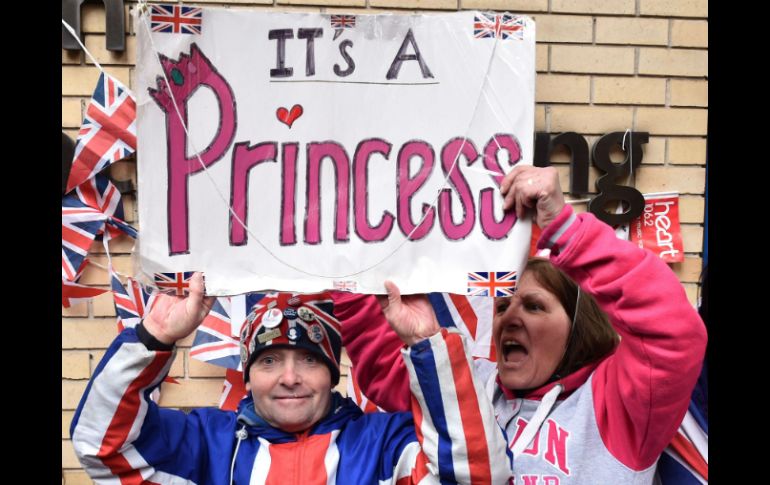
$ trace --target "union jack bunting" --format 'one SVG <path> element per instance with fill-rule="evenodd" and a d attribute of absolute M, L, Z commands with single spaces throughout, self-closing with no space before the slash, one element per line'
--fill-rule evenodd
<path fill-rule="evenodd" d="M 87 286 L 77 283 L 82 274 L 83 270 L 87 264 L 85 260 L 78 272 L 74 276 L 73 281 L 69 281 L 62 277 L 62 306 L 65 308 L 69 308 L 73 305 L 77 304 L 84 300 L 92 298 L 108 291 L 105 289 Z"/>
<path fill-rule="evenodd" d="M 76 195 L 70 194 L 62 198 L 62 278 L 68 281 L 74 281 L 79 271 L 83 265 L 89 249 L 97 234 L 101 232 L 107 217 L 104 213 L 83 203 Z"/>
<path fill-rule="evenodd" d="M 106 220 L 107 229 L 111 237 L 116 237 L 122 233 L 124 233 L 135 239 L 139 236 L 135 228 L 123 221 L 125 217 L 120 193 L 114 185 L 110 182 L 109 178 L 100 174 L 98 174 L 78 186 L 75 190 L 75 195 L 83 202 L 90 207 L 97 209 L 108 216 Z"/>
<path fill-rule="evenodd" d="M 67 184 L 68 192 L 93 176 L 108 165 L 132 154 L 136 148 L 136 102 L 130 91 L 117 80 L 105 73 L 101 73 L 96 88 L 87 109 L 76 143 L 73 161 Z"/>
<path fill-rule="evenodd" d="M 83 300 L 92 298 L 108 291 L 106 289 L 88 286 L 69 281 L 63 278 L 62 281 L 62 306 L 66 308 L 79 303 Z"/>
<path fill-rule="evenodd" d="M 77 187 L 75 191 L 62 197 L 62 277 L 70 281 L 74 281 L 75 275 L 84 262 L 92 243 L 97 236 L 103 233 L 105 224 L 107 224 L 109 236 L 115 236 L 122 232 L 134 238 L 137 238 L 137 230 L 117 217 L 123 217 L 123 211 L 119 193 L 104 175 L 97 175 Z"/>
<path fill-rule="evenodd" d="M 474 19 L 474 38 L 500 38 L 504 40 L 511 38 L 522 40 L 524 31 L 525 21 L 523 17 L 507 14 L 477 13 Z"/>
<path fill-rule="evenodd" d="M 98 174 L 91 178 L 76 187 L 75 193 L 80 200 L 90 207 L 97 209 L 108 216 L 114 216 L 120 219 L 125 219 L 121 199 L 121 195 L 117 188 L 112 184 L 106 175 Z"/>
<path fill-rule="evenodd" d="M 154 273 L 154 282 L 160 291 L 178 296 L 185 296 L 189 291 L 189 281 L 193 274 L 193 272 L 183 272 L 179 273 Z"/>
<path fill-rule="evenodd" d="M 470 296 L 447 293 L 429 293 L 428 297 L 441 327 L 456 327 L 465 335 L 468 349 L 473 358 L 484 358 L 492 361 L 496 361 L 496 353 L 492 338 L 492 323 L 494 315 L 494 299 L 481 296 Z"/>
<path fill-rule="evenodd" d="M 330 18 L 331 27 L 334 29 L 343 29 L 354 28 L 356 23 L 356 16 L 352 15 L 331 15 Z"/>
<path fill-rule="evenodd" d="M 218 405 L 220 409 L 228 411 L 236 411 L 241 400 L 247 393 L 245 387 L 243 375 L 242 371 L 227 368 L 225 378 L 223 385 L 223 390 Z"/>
<path fill-rule="evenodd" d="M 517 274 L 514 270 L 513 272 L 480 272 L 468 273 L 467 295 L 471 296 L 512 296 L 515 290 L 517 279 Z"/>
<path fill-rule="evenodd" d="M 229 369 L 239 369 L 241 365 L 240 357 L 239 336 L 234 336 L 229 314 L 230 302 L 228 298 L 222 297 L 216 299 L 209 313 L 198 328 L 189 355 L 198 360 Z"/>
<path fill-rule="evenodd" d="M 202 8 L 179 5 L 151 5 L 151 30 L 154 32 L 171 33 L 192 34 L 201 34 L 202 24 Z"/>
<path fill-rule="evenodd" d="M 142 319 L 154 300 L 154 293 L 147 292 L 140 283 L 132 278 L 127 278 L 126 286 L 123 285 L 117 275 L 111 271 L 111 285 L 117 317 L 118 331 L 122 331 L 125 327 L 135 327 Z"/>

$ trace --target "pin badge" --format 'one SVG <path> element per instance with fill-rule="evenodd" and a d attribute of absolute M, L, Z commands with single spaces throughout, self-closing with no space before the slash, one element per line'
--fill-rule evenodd
<path fill-rule="evenodd" d="M 322 329 L 319 324 L 313 324 L 308 327 L 308 333 L 309 339 L 313 342 L 317 344 L 321 342 L 324 338 Z"/>
<path fill-rule="evenodd" d="M 286 319 L 291 320 L 296 319 L 297 317 L 297 311 L 293 308 L 287 308 L 283 310 L 283 315 Z"/>
<path fill-rule="evenodd" d="M 276 308 L 271 308 L 263 314 L 261 322 L 264 327 L 269 328 L 274 328 L 279 325 L 283 318 L 283 313 L 280 309 Z"/>
<path fill-rule="evenodd" d="M 315 319 L 315 315 L 312 310 L 306 307 L 300 307 L 297 312 L 299 316 L 302 320 L 307 322 L 311 322 Z"/>
<path fill-rule="evenodd" d="M 248 314 L 247 319 L 248 325 L 251 325 L 254 321 L 256 318 L 256 310 L 253 310 Z"/>
<path fill-rule="evenodd" d="M 300 298 L 296 296 L 292 296 L 292 297 L 288 299 L 287 303 L 290 305 L 295 307 L 300 305 L 301 304 L 301 300 Z"/>
<path fill-rule="evenodd" d="M 292 327 L 288 329 L 287 337 L 289 340 L 294 341 L 298 339 L 299 337 L 299 333 L 297 328 L 296 327 Z"/>
<path fill-rule="evenodd" d="M 264 343 L 268 341 L 272 340 L 281 336 L 281 333 L 279 329 L 273 329 L 266 332 L 259 335 L 258 334 L 258 339 L 259 343 Z"/>
<path fill-rule="evenodd" d="M 242 363 L 245 364 L 249 355 L 247 351 L 245 343 L 240 346 L 240 358 Z"/>

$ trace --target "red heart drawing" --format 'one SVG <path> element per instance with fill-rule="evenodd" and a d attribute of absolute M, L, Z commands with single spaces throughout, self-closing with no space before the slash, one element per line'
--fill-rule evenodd
<path fill-rule="evenodd" d="M 283 107 L 278 108 L 276 111 L 276 115 L 277 119 L 285 124 L 291 128 L 294 121 L 300 117 L 303 113 L 303 109 L 301 105 L 297 104 L 292 107 L 290 111 Z"/>

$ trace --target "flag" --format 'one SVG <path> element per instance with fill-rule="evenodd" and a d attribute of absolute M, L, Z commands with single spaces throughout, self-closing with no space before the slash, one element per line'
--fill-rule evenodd
<path fill-rule="evenodd" d="M 76 143 L 73 160 L 67 184 L 67 192 L 91 178 L 108 165 L 132 154 L 136 148 L 136 102 L 130 91 L 117 80 L 103 72 L 100 76 L 95 90 L 87 109 Z"/>
<path fill-rule="evenodd" d="M 479 12 L 474 19 L 474 38 L 500 38 L 504 40 L 511 38 L 522 40 L 524 31 L 525 19 L 522 17 L 509 14 L 501 14 L 483 13 Z"/>
<path fill-rule="evenodd" d="M 241 371 L 227 368 L 223 388 L 219 403 L 219 408 L 223 410 L 232 411 L 237 410 L 239 403 L 247 393 L 244 382 L 243 374 Z"/>
<path fill-rule="evenodd" d="M 135 327 L 142 319 L 154 300 L 154 294 L 146 291 L 140 283 L 132 278 L 127 278 L 127 286 L 123 285 L 115 272 L 111 270 L 111 285 L 117 317 L 118 331 L 122 331 L 125 327 Z"/>
<path fill-rule="evenodd" d="M 62 277 L 69 281 L 74 281 L 75 275 L 84 263 L 90 247 L 97 236 L 103 233 L 105 224 L 107 225 L 109 236 L 115 236 L 122 232 L 134 238 L 138 236 L 137 230 L 120 219 L 124 216 L 119 192 L 106 176 L 98 175 L 77 186 L 75 191 L 62 197 Z"/>
<path fill-rule="evenodd" d="M 493 296 L 497 297 L 504 296 L 512 296 L 515 290 L 517 279 L 517 271 L 510 272 L 480 272 L 468 273 L 468 279 L 467 294 L 470 296 Z"/>
<path fill-rule="evenodd" d="M 90 247 L 97 234 L 101 232 L 107 217 L 106 215 L 97 209 L 88 206 L 75 195 L 70 194 L 62 197 L 62 278 L 68 281 L 74 281 L 84 263 Z"/>
<path fill-rule="evenodd" d="M 669 445 L 664 451 L 659 460 L 656 472 L 662 485 L 695 485 L 708 483 L 708 424 L 695 402 L 691 401 L 689 408 L 676 434 Z"/>
<path fill-rule="evenodd" d="M 183 272 L 179 273 L 154 273 L 154 282 L 160 291 L 178 296 L 185 296 L 189 291 L 189 281 L 193 274 L 193 272 Z"/>
<path fill-rule="evenodd" d="M 202 8 L 179 5 L 151 5 L 151 30 L 154 32 L 171 33 L 192 34 L 201 34 L 202 20 Z"/>
<path fill-rule="evenodd" d="M 62 278 L 62 306 L 66 308 L 79 303 L 83 300 L 92 298 L 108 291 L 107 289 L 100 288 L 83 285 Z"/>
<path fill-rule="evenodd" d="M 62 277 L 62 305 L 65 309 L 79 303 L 83 300 L 92 298 L 106 292 L 106 289 L 98 288 L 79 284 L 77 282 L 80 278 L 87 263 L 85 260 L 78 271 L 74 276 L 72 282 Z"/>
<path fill-rule="evenodd" d="M 456 327 L 466 336 L 468 347 L 472 357 L 477 358 L 484 358 L 495 361 L 496 355 L 492 334 L 492 323 L 494 315 L 494 299 L 487 297 L 460 295 L 449 293 L 434 293 L 427 294 L 441 327 Z"/>
<path fill-rule="evenodd" d="M 383 412 L 383 410 L 367 398 L 363 393 L 354 377 L 353 370 L 351 366 L 347 379 L 347 395 L 364 413 Z"/>
<path fill-rule="evenodd" d="M 331 15 L 330 18 L 331 28 L 335 29 L 339 29 L 354 28 L 356 23 L 356 15 Z"/>
<path fill-rule="evenodd" d="M 228 310 L 230 305 L 229 299 L 225 297 L 216 299 L 209 313 L 198 328 L 189 355 L 198 360 L 229 369 L 240 369 L 241 365 L 240 356 L 239 335 L 234 336 Z"/>
<path fill-rule="evenodd" d="M 75 190 L 75 195 L 86 205 L 100 211 L 107 216 L 105 221 L 111 237 L 117 237 L 120 233 L 124 233 L 135 239 L 138 237 L 138 232 L 130 225 L 124 222 L 125 217 L 120 193 L 116 187 L 110 181 L 108 177 L 98 174 L 79 185 Z"/>
<path fill-rule="evenodd" d="M 107 176 L 101 174 L 97 174 L 76 187 L 75 195 L 86 205 L 98 210 L 107 216 L 115 216 L 124 220 L 124 214 L 121 199 L 121 195 L 117 188 L 112 184 Z"/>

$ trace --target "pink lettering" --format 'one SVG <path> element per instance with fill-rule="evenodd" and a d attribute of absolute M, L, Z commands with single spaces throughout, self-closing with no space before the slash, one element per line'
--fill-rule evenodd
<path fill-rule="evenodd" d="M 510 442 L 509 448 L 512 448 L 524 430 L 528 422 L 522 418 L 518 417 L 516 423 L 516 430 L 514 436 Z"/>
<path fill-rule="evenodd" d="M 552 476 L 548 475 L 550 476 L 545 476 L 543 477 L 544 481 L 544 485 L 560 485 L 560 479 L 556 476 Z"/>
<path fill-rule="evenodd" d="M 480 220 L 483 233 L 491 240 L 498 240 L 506 238 L 510 230 L 516 222 L 515 212 L 511 211 L 504 213 L 500 221 L 495 220 L 494 201 L 502 202 L 501 196 L 497 195 L 498 190 L 487 188 L 480 191 Z M 519 143 L 513 135 L 505 134 L 497 134 L 490 139 L 484 148 L 484 165 L 487 170 L 502 174 L 503 170 L 497 160 L 497 155 L 500 150 L 506 150 L 509 156 L 508 165 L 513 166 L 521 160 L 521 149 Z M 492 177 L 499 188 L 503 175 Z"/>
<path fill-rule="evenodd" d="M 280 245 L 291 245 L 296 244 L 296 227 L 295 223 L 296 203 L 296 190 L 297 176 L 296 178 L 297 165 L 298 143 L 284 143 L 282 146 L 282 191 L 281 214 L 280 241 Z"/>
<path fill-rule="evenodd" d="M 567 441 L 569 436 L 569 432 L 557 425 L 557 423 L 551 419 L 547 420 L 548 427 L 547 450 L 544 456 L 545 460 L 556 467 L 564 473 L 569 475 L 570 471 L 567 464 Z"/>
<path fill-rule="evenodd" d="M 309 244 L 317 244 L 321 242 L 320 227 L 321 210 L 320 191 L 320 165 L 324 158 L 329 157 L 334 162 L 336 188 L 335 215 L 335 228 L 334 235 L 337 242 L 347 241 L 349 237 L 349 218 L 350 164 L 348 156 L 344 148 L 338 143 L 333 141 L 309 143 L 307 148 L 308 156 L 308 176 L 305 231 L 305 242 Z"/>
<path fill-rule="evenodd" d="M 539 481 L 540 476 L 538 475 L 520 475 L 523 480 L 523 484 L 526 485 L 538 485 L 540 480 Z"/>
<path fill-rule="evenodd" d="M 435 210 L 430 204 L 423 203 L 422 208 L 424 219 L 418 227 L 412 219 L 411 210 L 411 200 L 413 196 L 424 184 L 432 171 L 434 163 L 434 152 L 431 146 L 424 141 L 414 140 L 404 144 L 398 154 L 398 162 L 397 215 L 399 227 L 403 234 L 411 240 L 420 240 L 428 234 L 433 226 Z M 414 178 L 409 177 L 410 160 L 414 156 L 421 158 L 422 164 Z"/>
<path fill-rule="evenodd" d="M 354 156 L 353 169 L 354 191 L 354 225 L 356 233 L 365 242 L 384 241 L 391 232 L 395 218 L 391 212 L 385 210 L 379 223 L 375 226 L 369 225 L 368 210 L 368 164 L 372 153 L 382 153 L 387 161 L 392 145 L 383 139 L 367 139 L 359 143 Z"/>
<path fill-rule="evenodd" d="M 459 157 L 463 156 L 468 160 L 474 160 L 478 157 L 478 153 L 472 142 L 464 138 L 456 138 L 449 141 L 444 147 L 441 155 L 444 174 L 448 175 L 449 181 L 455 188 L 459 196 L 463 214 L 460 222 L 455 225 L 452 214 L 452 204 L 451 189 L 443 189 L 439 196 L 438 207 L 440 223 L 442 230 L 449 240 L 462 240 L 470 233 L 475 223 L 475 204 L 469 186 L 460 169 Z"/>
<path fill-rule="evenodd" d="M 249 171 L 254 167 L 262 162 L 271 161 L 275 162 L 277 148 L 277 144 L 273 142 L 264 142 L 249 149 L 247 141 L 234 144 L 231 178 L 231 206 L 233 211 L 230 215 L 230 245 L 244 245 L 247 241 L 248 194 L 249 176 Z"/>
<path fill-rule="evenodd" d="M 171 255 L 189 253 L 188 178 L 213 164 L 223 157 L 234 137 L 236 125 L 236 107 L 233 91 L 224 78 L 201 52 L 194 42 L 190 47 L 190 55 L 181 54 L 178 61 L 174 62 L 165 56 L 161 56 L 161 63 L 167 78 L 174 81 L 169 85 L 162 78 L 157 81 L 158 88 L 149 90 L 150 95 L 165 113 L 168 154 L 168 205 L 169 251 Z M 206 86 L 213 91 L 219 106 L 219 123 L 216 134 L 208 146 L 200 152 L 190 157 L 185 156 L 188 141 L 182 124 L 189 124 L 187 109 L 188 102 L 200 86 Z M 175 108 L 170 92 L 178 104 Z M 182 119 L 176 114 L 178 109 Z"/>

